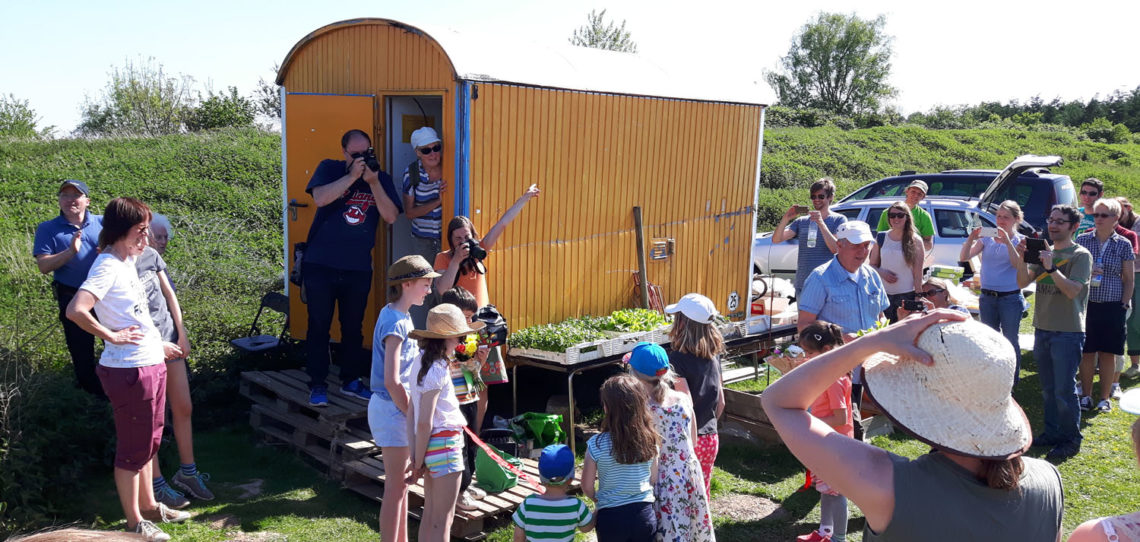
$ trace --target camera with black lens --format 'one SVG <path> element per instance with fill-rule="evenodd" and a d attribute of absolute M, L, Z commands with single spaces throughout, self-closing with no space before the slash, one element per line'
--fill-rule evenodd
<path fill-rule="evenodd" d="M 460 265 L 461 271 L 466 274 L 472 271 L 482 274 L 486 274 L 486 269 L 483 260 L 487 257 L 487 252 L 479 243 L 479 241 L 473 238 L 468 238 L 464 243 L 468 250 L 468 256 Z"/>
<path fill-rule="evenodd" d="M 351 156 L 354 160 L 361 157 L 367 167 L 374 172 L 379 172 L 381 168 L 373 148 L 369 147 L 366 151 L 352 154 Z"/>

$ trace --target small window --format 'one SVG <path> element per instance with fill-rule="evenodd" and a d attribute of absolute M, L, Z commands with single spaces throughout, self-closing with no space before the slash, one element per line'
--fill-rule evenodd
<path fill-rule="evenodd" d="M 973 226 L 969 218 L 979 216 L 973 213 L 968 216 L 966 212 L 954 210 L 934 209 L 934 219 L 937 235 L 941 238 L 964 238 L 968 236 Z"/>
<path fill-rule="evenodd" d="M 887 207 L 870 207 L 868 211 L 866 222 L 874 232 L 876 230 L 879 223 L 880 217 Z"/>
<path fill-rule="evenodd" d="M 844 216 L 849 220 L 857 220 L 860 213 L 862 209 L 858 208 L 853 208 L 840 210 L 835 212 Z"/>

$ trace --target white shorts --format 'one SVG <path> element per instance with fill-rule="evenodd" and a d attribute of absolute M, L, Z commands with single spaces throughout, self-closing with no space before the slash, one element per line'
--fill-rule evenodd
<path fill-rule="evenodd" d="M 381 447 L 409 447 L 405 414 L 398 409 L 391 400 L 381 398 L 377 394 L 373 394 L 369 402 L 368 411 L 368 420 L 371 433 L 376 444 Z"/>

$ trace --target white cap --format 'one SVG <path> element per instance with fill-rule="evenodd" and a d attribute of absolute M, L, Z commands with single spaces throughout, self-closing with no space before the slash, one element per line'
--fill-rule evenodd
<path fill-rule="evenodd" d="M 695 293 L 691 293 L 683 296 L 677 303 L 666 306 L 665 311 L 668 314 L 682 313 L 687 318 L 695 322 L 704 324 L 711 323 L 713 319 L 718 313 L 712 301 L 708 298 L 700 294 Z"/>
<path fill-rule="evenodd" d="M 835 232 L 836 240 L 846 240 L 852 244 L 860 244 L 874 240 L 874 238 L 867 223 L 860 221 L 847 221 L 839 226 Z"/>
<path fill-rule="evenodd" d="M 433 128 L 429 127 L 421 127 L 413 132 L 410 139 L 413 150 L 435 142 L 441 141 L 441 139 Z"/>

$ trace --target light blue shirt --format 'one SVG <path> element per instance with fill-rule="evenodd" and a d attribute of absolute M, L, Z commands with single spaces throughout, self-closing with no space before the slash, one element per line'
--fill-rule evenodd
<path fill-rule="evenodd" d="M 1007 292 L 1021 290 L 1017 281 L 1017 270 L 1011 265 L 1006 245 L 993 238 L 981 238 L 983 248 L 981 254 L 981 285 L 983 289 L 999 292 Z M 1019 234 L 1015 234 L 1012 240 L 1014 247 L 1025 237 Z"/>
<path fill-rule="evenodd" d="M 818 227 L 809 217 L 803 216 L 796 219 L 787 227 L 796 234 L 795 240 L 798 244 L 797 267 L 794 286 L 797 293 L 801 292 L 805 281 L 809 273 L 815 268 L 833 258 L 833 254 L 824 241 L 822 232 L 816 231 L 815 247 L 808 248 L 809 233 L 813 226 Z M 830 213 L 824 222 L 830 232 L 834 234 L 838 227 L 847 221 L 847 217 L 837 213 Z"/>
<path fill-rule="evenodd" d="M 843 333 L 853 333 L 871 328 L 876 324 L 880 314 L 890 304 L 880 276 L 866 264 L 861 265 L 853 279 L 851 274 L 843 267 L 835 257 L 830 261 L 816 268 L 809 274 L 798 302 L 799 310 L 815 314 L 817 319 L 833 323 L 841 327 Z"/>
<path fill-rule="evenodd" d="M 386 400 L 392 399 L 384 384 L 385 370 L 385 348 L 384 339 L 390 336 L 399 337 L 402 341 L 397 359 L 399 366 L 399 380 L 406 388 L 410 380 L 411 365 L 420 352 L 417 340 L 408 337 L 414 326 L 410 314 L 396 310 L 389 303 L 380 312 L 374 331 L 372 351 L 372 366 L 370 384 L 373 393 Z"/>
<path fill-rule="evenodd" d="M 587 443 L 587 452 L 597 465 L 598 489 L 596 493 L 596 509 L 612 508 L 638 502 L 654 502 L 653 485 L 651 478 L 652 460 L 640 463 L 622 464 L 613 456 L 611 436 L 608 431 L 591 437 Z"/>

